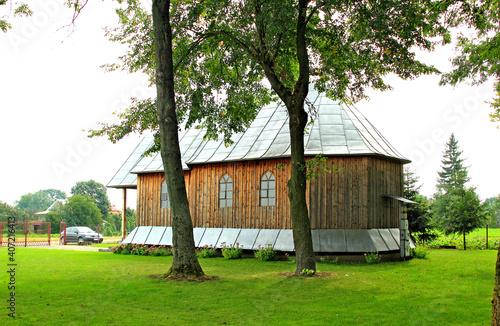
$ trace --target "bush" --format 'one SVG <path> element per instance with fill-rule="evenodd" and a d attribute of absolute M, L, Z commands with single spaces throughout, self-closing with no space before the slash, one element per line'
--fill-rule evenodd
<path fill-rule="evenodd" d="M 379 264 L 381 261 L 381 255 L 377 252 L 372 252 L 370 253 L 366 253 L 364 254 L 366 262 L 369 264 Z"/>
<path fill-rule="evenodd" d="M 205 245 L 204 247 L 198 248 L 196 253 L 199 258 L 212 258 L 217 256 L 217 251 L 216 247 L 212 246 Z"/>
<path fill-rule="evenodd" d="M 238 259 L 242 257 L 243 250 L 239 245 L 239 243 L 236 243 L 236 246 L 231 245 L 227 247 L 225 243 L 226 242 L 222 243 L 222 254 L 224 258 L 229 259 Z"/>
<path fill-rule="evenodd" d="M 169 256 L 173 254 L 171 247 L 165 246 L 149 246 L 141 244 L 123 244 L 114 247 L 110 247 L 110 250 L 114 253 L 118 254 L 131 255 L 140 255 L 145 256 L 149 255 L 154 256 Z"/>
<path fill-rule="evenodd" d="M 277 252 L 276 254 L 276 252 L 273 248 L 271 244 L 267 244 L 266 247 L 261 247 L 259 244 L 258 250 L 254 252 L 255 257 L 260 260 L 265 261 L 272 261 L 276 259 Z"/>
<path fill-rule="evenodd" d="M 421 244 L 420 244 L 415 247 L 417 248 L 412 249 L 412 255 L 414 258 L 423 259 L 427 258 L 427 257 L 430 252 L 429 247 L 425 245 Z"/>
<path fill-rule="evenodd" d="M 152 256 L 169 256 L 173 255 L 172 248 L 167 246 L 153 246 L 148 248 L 148 253 Z"/>

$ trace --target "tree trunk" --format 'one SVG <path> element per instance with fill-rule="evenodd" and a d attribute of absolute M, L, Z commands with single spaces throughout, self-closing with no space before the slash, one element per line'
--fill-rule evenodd
<path fill-rule="evenodd" d="M 463 236 L 464 250 L 466 250 L 466 236 L 465 232 L 463 232 Z"/>
<path fill-rule="evenodd" d="M 166 275 L 198 277 L 204 275 L 196 255 L 193 234 L 193 230 L 185 184 L 184 174 L 182 168 L 180 148 L 178 138 L 178 124 L 176 114 L 173 67 L 172 35 L 169 12 L 170 0 L 154 0 L 152 8 L 156 64 L 157 107 L 159 120 L 161 147 L 161 152 L 166 180 L 168 194 L 170 198 L 172 218 L 173 263 Z"/>
<path fill-rule="evenodd" d="M 495 283 L 492 304 L 492 320 L 491 325 L 494 326 L 500 326 L 500 245 L 497 252 L 497 256 L 495 272 Z"/>
<path fill-rule="evenodd" d="M 303 101 L 293 103 L 289 110 L 289 121 L 291 148 L 291 177 L 288 182 L 290 207 L 293 232 L 293 236 L 297 262 L 296 270 L 295 274 L 299 274 L 304 269 L 316 271 L 316 267 L 312 242 L 310 222 L 306 200 L 306 185 L 307 181 L 306 176 L 307 169 L 305 164 L 304 147 L 304 129 L 307 123 L 308 116 L 303 107 Z"/>

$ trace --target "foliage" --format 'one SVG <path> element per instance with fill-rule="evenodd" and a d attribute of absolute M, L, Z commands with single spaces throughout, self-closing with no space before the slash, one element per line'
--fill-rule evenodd
<path fill-rule="evenodd" d="M 446 193 L 450 189 L 454 189 L 462 187 L 471 179 L 468 176 L 468 168 L 463 165 L 464 159 L 460 157 L 463 152 L 459 150 L 458 142 L 455 138 L 453 133 L 452 133 L 443 154 L 442 165 L 442 171 L 437 173 L 439 174 L 437 189 L 443 189 Z"/>
<path fill-rule="evenodd" d="M 8 21 L 12 14 L 14 17 L 19 16 L 31 16 L 32 12 L 26 3 L 22 2 L 14 2 L 14 8 L 12 0 L 9 2 L 11 2 L 9 10 L 9 14 L 0 14 L 0 28 L 4 33 L 13 27 Z M 2 6 L 6 6 L 9 1 L 7 0 L 0 0 L 0 11 L 2 10 Z"/>
<path fill-rule="evenodd" d="M 116 254 L 129 255 L 152 256 L 173 256 L 172 248 L 168 246 L 151 246 L 140 244 L 121 244 L 121 245 L 110 247 L 111 251 Z"/>
<path fill-rule="evenodd" d="M 377 252 L 369 252 L 371 253 L 366 253 L 364 254 L 366 262 L 369 264 L 379 264 L 381 261 L 381 255 Z"/>
<path fill-rule="evenodd" d="M 93 199 L 87 196 L 77 194 L 68 198 L 67 202 L 65 204 L 61 204 L 55 209 L 48 214 L 46 219 L 51 222 L 55 230 L 59 229 L 59 224 L 63 219 L 67 226 L 88 226 L 94 228 L 102 223 L 101 214 Z"/>
<path fill-rule="evenodd" d="M 197 249 L 197 256 L 200 258 L 212 258 L 217 256 L 217 249 L 215 246 L 209 245 L 211 246 L 206 245 Z"/>
<path fill-rule="evenodd" d="M 475 191 L 475 187 L 467 188 L 450 189 L 447 194 L 438 194 L 432 205 L 432 209 L 434 216 L 434 220 L 442 231 L 447 235 L 456 234 L 460 234 L 464 236 L 477 228 L 484 226 L 487 220 L 487 215 L 485 209 L 485 205 L 481 203 L 478 196 Z"/>
<path fill-rule="evenodd" d="M 239 245 L 237 242 L 235 247 L 231 243 L 228 247 L 224 241 L 222 244 L 222 254 L 225 259 L 238 259 L 242 258 L 243 251 L 242 246 Z"/>
<path fill-rule="evenodd" d="M 68 212 L 63 203 L 59 202 L 56 202 L 45 218 L 46 222 L 50 222 L 51 226 L 52 232 L 59 233 L 60 233 L 60 225 L 61 221 L 65 219 L 65 214 L 69 213 Z"/>
<path fill-rule="evenodd" d="M 413 258 L 423 259 L 427 258 L 427 257 L 430 253 L 430 247 L 426 245 L 422 244 L 420 244 L 411 250 Z"/>
<path fill-rule="evenodd" d="M 468 250 L 485 250 L 487 249 L 492 250 L 496 250 L 499 246 L 499 242 L 498 238 L 492 237 L 489 238 L 487 244 L 485 238 L 481 237 L 469 237 L 466 244 Z M 449 246 L 453 246 L 459 249 L 463 249 L 464 247 L 463 237 L 449 236 L 451 237 L 442 236 L 427 243 L 430 249 L 438 249 Z"/>
<path fill-rule="evenodd" d="M 47 189 L 45 190 L 41 190 L 34 193 L 30 193 L 22 196 L 20 200 L 16 202 L 16 206 L 21 209 L 28 211 L 26 212 L 34 213 L 44 211 L 50 207 L 57 199 L 66 199 L 66 194 L 60 190 L 54 189 Z"/>
<path fill-rule="evenodd" d="M 258 249 L 259 250 L 254 251 L 254 254 L 257 259 L 264 261 L 274 261 L 276 258 L 277 253 L 276 252 L 273 248 L 271 244 L 268 244 L 264 247 L 260 246 L 259 244 Z"/>
<path fill-rule="evenodd" d="M 461 152 L 458 147 L 458 143 L 452 133 L 449 141 L 446 145 L 446 149 L 443 156 L 442 165 L 443 172 L 439 172 L 438 187 L 439 191 L 435 196 L 431 208 L 434 221 L 437 225 L 446 235 L 455 234 L 462 234 L 464 239 L 464 248 L 466 250 L 465 235 L 477 228 L 482 227 L 487 221 L 486 205 L 481 203 L 474 187 L 466 188 L 465 183 L 469 181 L 467 168 L 463 164 L 464 160 L 460 158 Z"/>
<path fill-rule="evenodd" d="M 419 193 L 420 185 L 417 186 L 418 178 L 408 167 L 404 172 L 405 177 L 404 182 L 404 197 L 417 203 L 415 204 L 407 204 L 407 217 L 409 224 L 409 228 L 411 237 L 415 241 L 416 237 L 425 242 L 433 239 L 437 236 L 433 230 L 433 226 L 431 223 L 430 205 L 427 198 Z"/>
<path fill-rule="evenodd" d="M 122 215 L 118 213 L 110 213 L 105 219 L 107 223 L 103 226 L 108 229 L 108 227 L 112 230 L 116 230 L 117 235 L 121 234 L 122 224 Z M 136 223 L 136 213 L 135 209 L 127 208 L 126 213 L 127 214 L 126 227 L 127 232 L 128 232 L 132 231 L 135 227 Z"/>
<path fill-rule="evenodd" d="M 333 166 L 327 162 L 327 158 L 321 154 L 317 154 L 315 157 L 311 158 L 306 161 L 305 165 L 303 165 L 299 162 L 295 162 L 299 167 L 306 175 L 306 179 L 309 181 L 314 179 L 318 177 L 323 174 L 330 173 L 333 171 L 340 171 L 337 167 Z M 276 166 L 277 171 L 286 166 L 290 166 L 292 163 L 285 164 L 281 163 Z"/>
<path fill-rule="evenodd" d="M 81 181 L 76 183 L 71 189 L 71 194 L 87 195 L 95 200 L 95 203 L 99 209 L 101 213 L 102 217 L 106 217 L 111 209 L 111 205 L 108 197 L 106 188 L 104 185 L 93 180 L 87 181 Z"/>
<path fill-rule="evenodd" d="M 315 275 L 316 273 L 316 271 L 315 270 L 307 269 L 302 269 L 300 273 L 300 276 L 307 277 L 311 277 Z"/>
<path fill-rule="evenodd" d="M 497 228 L 499 227 L 500 217 L 500 195 L 496 197 L 489 198 L 485 200 L 485 208 L 487 212 L 488 216 L 488 227 L 493 228 Z"/>
<path fill-rule="evenodd" d="M 496 79 L 494 86 L 495 97 L 491 103 L 493 111 L 490 115 L 492 122 L 500 122 L 500 27 L 497 22 L 500 20 L 499 13 L 499 6 L 497 1 L 486 0 L 476 3 L 480 6 L 473 12 L 478 19 L 468 21 L 468 26 L 472 27 L 466 31 L 459 34 L 458 41 L 456 48 L 458 55 L 452 60 L 453 70 L 442 75 L 441 84 L 455 85 L 459 83 L 467 81 L 474 85 L 480 84 L 485 82 L 491 77 Z"/>
<path fill-rule="evenodd" d="M 0 222 L 6 222 L 8 221 L 8 217 L 14 217 L 16 222 L 22 222 L 25 220 L 30 220 L 34 219 L 33 215 L 32 215 L 25 211 L 20 209 L 19 208 L 15 206 L 11 206 L 6 203 L 0 202 Z"/>

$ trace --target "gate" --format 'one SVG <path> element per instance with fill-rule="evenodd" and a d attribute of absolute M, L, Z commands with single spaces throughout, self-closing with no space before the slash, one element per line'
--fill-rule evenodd
<path fill-rule="evenodd" d="M 5 246 L 9 246 L 10 243 L 17 247 L 24 246 L 24 247 L 31 246 L 50 246 L 51 242 L 51 226 L 50 222 L 32 221 L 26 221 L 24 222 L 0 222 L 0 247 Z"/>
<path fill-rule="evenodd" d="M 64 231 L 64 236 L 60 236 L 59 240 L 59 244 L 62 245 L 66 245 L 66 228 L 67 224 L 63 221 L 61 221 L 60 224 L 60 234 L 63 234 Z"/>

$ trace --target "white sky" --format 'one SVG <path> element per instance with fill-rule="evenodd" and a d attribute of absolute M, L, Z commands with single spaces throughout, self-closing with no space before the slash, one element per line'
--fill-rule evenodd
<path fill-rule="evenodd" d="M 30 19 L 12 20 L 14 29 L 0 36 L 0 201 L 12 204 L 24 194 L 48 188 L 60 189 L 68 194 L 75 182 L 93 179 L 106 185 L 138 143 L 140 136 L 131 136 L 114 145 L 106 139 L 88 139 L 84 130 L 98 128 L 97 122 L 113 121 L 112 113 L 121 107 L 126 107 L 131 96 L 143 97 L 152 95 L 154 90 L 148 89 L 146 77 L 139 75 L 130 75 L 118 72 L 106 73 L 99 65 L 113 62 L 125 49 L 106 40 L 102 27 L 116 24 L 112 1 L 91 3 L 78 19 L 76 31 L 70 35 L 67 29 L 58 29 L 69 22 L 72 12 L 61 5 L 64 0 L 39 0 L 31 6 L 35 13 Z M 453 131 L 469 167 L 471 181 L 482 199 L 500 194 L 500 175 L 496 171 L 499 159 L 500 130 L 489 120 L 490 106 L 484 102 L 493 96 L 491 83 L 481 86 L 438 87 L 438 76 L 426 76 L 413 81 L 401 81 L 392 77 L 394 90 L 382 93 L 371 91 L 371 101 L 358 103 L 357 107 L 399 152 L 414 161 L 411 165 L 423 184 L 422 193 L 429 196 L 433 193 L 445 143 Z M 442 49 L 432 54 L 425 54 L 425 60 L 444 70 L 449 68 L 450 49 Z M 109 189 L 108 194 L 113 204 L 121 208 L 121 190 Z M 135 207 L 135 191 L 129 191 L 128 206 Z M 0 15 L 6 14 L 2 7 Z"/>

